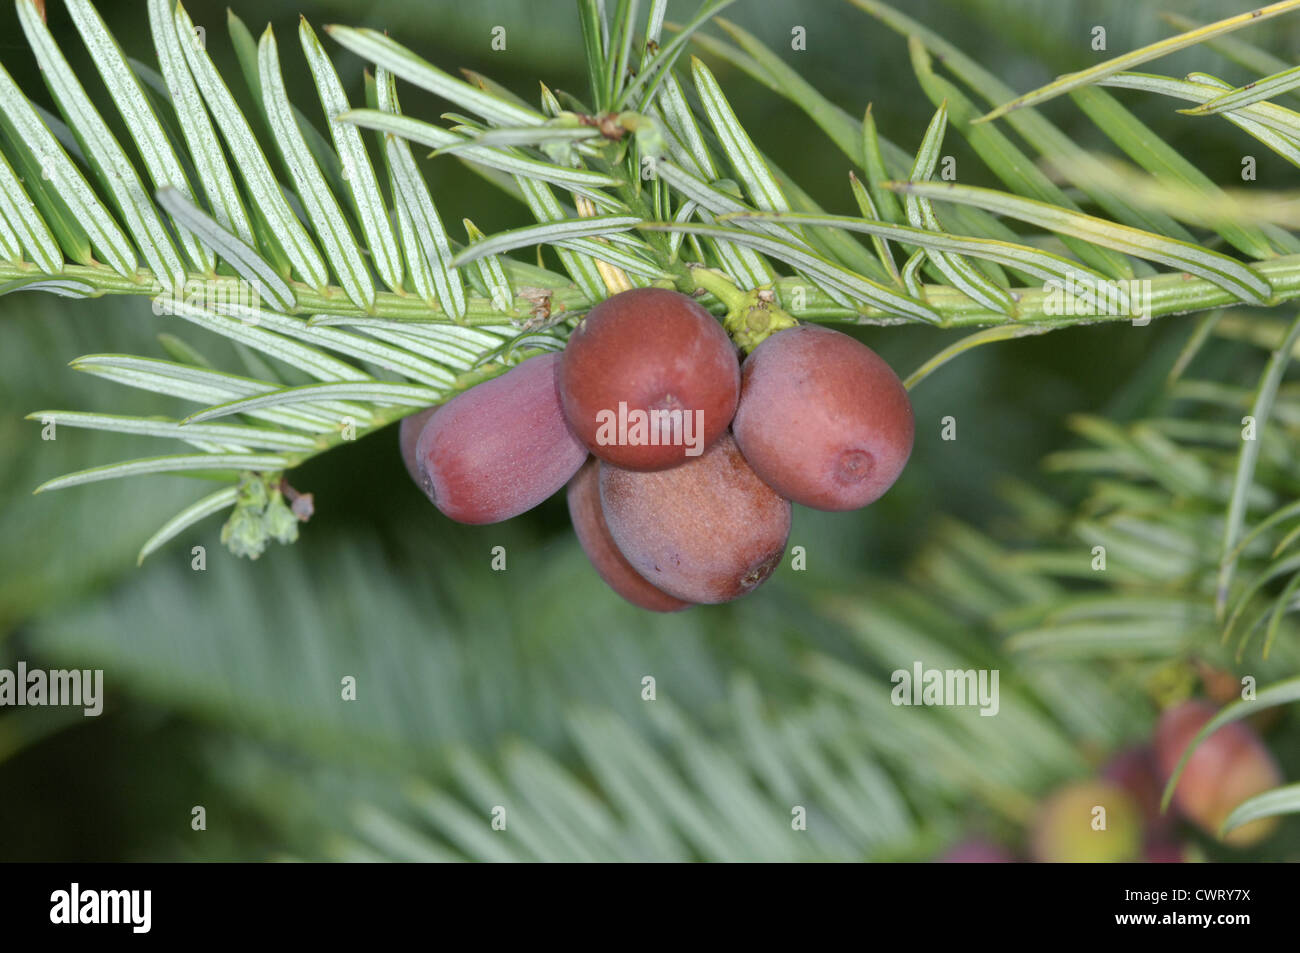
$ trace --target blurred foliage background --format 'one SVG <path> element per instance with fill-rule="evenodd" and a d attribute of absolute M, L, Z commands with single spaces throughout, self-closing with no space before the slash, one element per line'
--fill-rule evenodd
<path fill-rule="evenodd" d="M 219 521 L 206 521 L 136 568 L 139 544 L 194 494 L 182 478 L 111 481 L 33 498 L 30 489 L 49 476 L 125 455 L 121 437 L 68 429 L 48 443 L 23 415 L 40 408 L 104 408 L 110 386 L 65 367 L 81 353 L 162 354 L 155 335 L 169 330 L 143 300 L 11 295 L 0 305 L 0 664 L 105 669 L 105 714 L 37 708 L 0 711 L 0 860 L 485 858 L 927 859 L 974 833 L 1019 849 L 1039 798 L 1066 779 L 1087 775 L 1114 749 L 1148 734 L 1161 696 L 1188 692 L 1185 659 L 1197 654 L 1232 668 L 1213 627 L 1175 615 L 1163 631 L 1182 635 L 1119 652 L 1024 651 L 1005 641 L 1035 606 L 1075 587 L 1043 561 L 1017 560 L 1003 544 L 1089 559 L 1089 542 L 1071 535 L 1089 491 L 1090 473 L 1039 465 L 1048 454 L 1081 445 L 1066 418 L 1085 414 L 1120 424 L 1174 413 L 1164 378 L 1197 322 L 1192 316 L 1070 330 L 980 349 L 945 367 L 916 389 L 917 445 L 909 471 L 886 499 L 862 512 L 831 515 L 797 509 L 791 545 L 807 548 L 807 571 L 784 568 L 757 594 L 736 604 L 659 618 L 622 604 L 584 562 L 560 497 L 508 524 L 473 529 L 445 521 L 405 478 L 393 429 L 335 451 L 295 472 L 294 485 L 315 494 L 317 512 L 294 547 L 275 547 L 256 563 L 234 559 L 218 543 Z M 264 2 L 235 7 L 256 34 L 265 20 L 290 31 L 298 18 L 383 28 L 442 68 L 475 68 L 534 100 L 538 81 L 579 92 L 585 85 L 577 14 L 569 0 Z M 1207 20 L 1248 6 L 1207 0 L 913 0 L 905 11 L 947 36 L 1019 90 L 1095 62 L 1088 30 L 1103 24 L 1113 53 L 1167 36 L 1159 10 Z M 931 116 L 899 37 L 847 3 L 742 0 L 725 14 L 777 50 L 817 87 L 855 116 L 871 101 L 883 135 L 913 149 Z M 716 58 L 708 58 L 738 113 L 771 157 L 832 213 L 854 214 L 843 157 L 795 107 Z M 984 666 L 1002 670 L 1002 713 L 893 707 L 888 673 L 919 660 L 929 668 Z M 469 214 L 487 232 L 531 221 L 525 210 L 452 161 L 424 167 L 448 222 Z M 1243 144 L 1227 135 L 1207 141 L 1165 102 L 1124 99 L 1219 182 L 1237 173 Z M 1267 354 L 1246 343 L 1218 339 L 1197 358 L 1201 377 L 1251 390 Z M 930 328 L 857 331 L 904 375 L 952 339 Z M 28 91 L 42 88 L 11 8 L 0 11 L 0 59 Z M 186 4 L 226 76 L 238 77 L 221 3 Z M 142 8 L 102 2 L 99 9 L 130 55 L 152 62 Z M 1268 844 L 1242 854 L 1197 839 L 1203 857 L 1297 858 L 1300 822 L 1290 818 Z M 1265 664 L 1253 650 L 1240 668 L 1266 682 L 1296 672 L 1295 632 L 1287 628 Z M 1253 77 L 1199 48 L 1158 64 L 1172 76 L 1202 67 L 1241 82 Z M 1275 52 L 1295 49 L 1300 18 L 1288 17 L 1242 36 Z M 1295 779 L 1299 733 L 1294 716 L 1273 724 L 1267 742 Z M 1078 141 L 1105 142 L 1066 100 L 1043 109 Z M 1261 155 L 1260 187 L 1284 188 L 1286 167 Z M 288 67 L 291 98 L 314 101 L 305 68 Z M 336 59 L 356 101 L 362 63 L 339 51 Z M 113 395 L 121 413 L 151 412 L 148 397 Z M 1276 491 L 1294 498 L 1297 474 L 1283 461 Z M 435 104 L 407 94 L 407 111 L 432 119 Z M 807 27 L 808 51 L 789 51 L 791 26 Z M 79 49 L 72 26 L 52 15 L 56 37 Z M 808 831 L 790 831 L 791 806 L 808 808 Z M 509 832 L 490 831 L 490 810 L 507 807 Z M 357 677 L 357 701 L 340 701 L 340 678 Z M 958 440 L 940 440 L 940 418 L 957 417 Z M 507 572 L 489 570 L 492 547 L 507 548 Z M 207 547 L 207 570 L 190 569 L 192 545 Z M 190 830 L 192 806 L 206 807 L 207 831 Z M 489 47 L 495 25 L 508 31 L 504 53 Z M 979 168 L 955 135 L 945 149 Z M 686 20 L 694 4 L 672 3 L 669 19 Z M 657 700 L 642 700 L 643 677 L 656 679 Z"/>

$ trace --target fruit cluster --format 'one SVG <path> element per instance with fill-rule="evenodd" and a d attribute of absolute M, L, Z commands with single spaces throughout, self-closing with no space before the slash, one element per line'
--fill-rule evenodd
<path fill-rule="evenodd" d="M 567 483 L 567 500 L 576 535 L 598 573 L 620 596 L 645 609 L 664 612 L 728 601 L 752 591 L 769 577 L 784 555 L 791 524 L 791 502 L 823 510 L 853 510 L 877 500 L 897 479 L 909 457 L 915 428 L 907 393 L 892 369 L 870 349 L 845 334 L 811 324 L 783 329 L 762 340 L 744 361 L 721 324 L 692 298 L 673 291 L 646 287 L 617 294 L 594 307 L 572 334 L 563 353 L 533 357 L 503 374 L 401 423 L 400 442 L 408 471 L 442 513 L 459 522 L 481 524 L 505 520 L 536 506 Z"/>
<path fill-rule="evenodd" d="M 1175 787 L 1170 812 L 1161 812 L 1162 791 L 1191 742 L 1217 711 L 1206 701 L 1192 700 L 1170 707 L 1162 713 L 1149 744 L 1130 748 L 1115 755 L 1095 778 L 1070 782 L 1050 794 L 1038 809 L 1030 835 L 1030 857 L 1038 862 L 1182 862 L 1188 855 L 1176 832 L 1178 816 L 1228 846 L 1245 847 L 1262 842 L 1276 826 L 1276 818 L 1258 819 L 1221 835 L 1220 827 L 1234 809 L 1249 798 L 1277 787 L 1283 778 L 1276 762 L 1252 726 L 1240 721 L 1229 722 L 1210 734 L 1190 756 Z M 995 862 L 1015 859 L 992 842 L 974 838 L 953 848 L 941 858 L 946 862 Z M 1100 826 L 1098 807 L 1105 810 L 1104 828 Z"/>

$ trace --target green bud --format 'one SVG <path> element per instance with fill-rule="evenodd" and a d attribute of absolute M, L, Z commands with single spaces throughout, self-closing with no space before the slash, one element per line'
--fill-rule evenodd
<path fill-rule="evenodd" d="M 268 534 L 280 544 L 289 544 L 295 542 L 298 537 L 298 519 L 286 503 L 280 493 L 276 491 L 272 496 L 262 516 L 263 523 Z"/>
<path fill-rule="evenodd" d="M 222 529 L 221 541 L 234 555 L 256 560 L 265 549 L 268 541 L 268 536 L 259 510 L 237 505 Z"/>

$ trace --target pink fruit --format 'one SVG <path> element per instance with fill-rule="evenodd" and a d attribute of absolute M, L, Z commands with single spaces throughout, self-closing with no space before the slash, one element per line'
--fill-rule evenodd
<path fill-rule="evenodd" d="M 1166 836 L 1174 824 L 1173 812 L 1161 812 L 1160 807 L 1163 783 L 1154 751 L 1148 746 L 1136 746 L 1124 750 L 1113 756 L 1102 772 L 1102 777 L 1119 785 L 1131 796 L 1141 811 L 1148 839 L 1157 839 Z"/>
<path fill-rule="evenodd" d="M 592 457 L 570 481 L 567 490 L 567 501 L 575 533 L 594 568 L 607 585 L 626 600 L 639 607 L 655 612 L 675 612 L 690 607 L 690 603 L 679 600 L 656 588 L 639 574 L 618 549 L 607 528 L 601 508 L 599 482 L 599 461 Z"/>
<path fill-rule="evenodd" d="M 419 474 L 415 455 L 417 441 L 425 424 L 438 408 L 435 406 L 402 419 L 399 425 L 399 443 L 402 459 L 408 473 L 417 486 L 422 482 Z"/>
<path fill-rule="evenodd" d="M 1185 766 L 1174 793 L 1173 802 L 1182 816 L 1217 838 L 1222 821 L 1245 800 L 1281 785 L 1281 773 L 1271 754 L 1253 730 L 1243 722 L 1235 721 L 1222 726 L 1199 745 Z M 1161 716 L 1155 732 L 1154 745 L 1163 780 L 1167 781 L 1192 739 L 1216 713 L 1214 706 L 1194 699 L 1168 709 Z M 1276 818 L 1266 818 L 1238 828 L 1219 839 L 1232 846 L 1247 846 L 1265 839 L 1276 826 Z"/>
<path fill-rule="evenodd" d="M 732 422 L 739 393 L 739 366 L 736 350 L 718 321 L 689 297 L 668 289 L 642 288 L 620 293 L 595 306 L 569 338 L 560 368 L 559 382 L 564 409 L 572 430 L 598 458 L 626 469 L 657 470 L 683 463 L 713 444 Z"/>
<path fill-rule="evenodd" d="M 862 507 L 878 499 L 895 482 L 910 456 L 914 434 L 913 414 L 907 393 L 894 371 L 869 348 L 845 334 L 815 325 L 805 325 L 777 332 L 757 346 L 743 364 L 741 397 L 733 426 L 735 438 L 749 464 L 762 479 L 788 500 L 821 510 L 847 510 Z"/>
<path fill-rule="evenodd" d="M 783 555 L 791 524 L 790 504 L 759 479 L 745 461 L 731 436 L 725 435 L 700 456 L 669 470 L 640 473 L 601 463 L 600 490 L 604 516 L 612 538 L 634 569 L 659 589 L 688 602 L 711 604 L 725 602 L 753 590 L 771 575 Z"/>
<path fill-rule="evenodd" d="M 548 354 L 528 359 L 501 376 L 480 384 L 450 400 L 426 423 L 415 445 L 420 485 L 442 513 L 459 522 L 474 524 L 496 523 L 529 510 L 563 487 L 586 459 L 586 449 L 567 428 L 554 381 L 560 355 Z"/>

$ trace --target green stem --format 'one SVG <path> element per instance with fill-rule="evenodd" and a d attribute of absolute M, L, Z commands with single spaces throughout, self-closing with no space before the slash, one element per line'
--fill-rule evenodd
<path fill-rule="evenodd" d="M 698 266 L 691 269 L 691 275 L 697 286 L 720 300 L 727 309 L 722 323 L 738 346 L 746 353 L 752 352 L 762 341 L 778 331 L 797 326 L 798 322 L 777 304 L 777 296 L 771 288 L 761 288 L 744 291 L 738 288 L 727 276 L 716 270 Z"/>
<path fill-rule="evenodd" d="M 1018 300 L 1014 319 L 982 307 L 955 289 L 944 286 L 923 286 L 925 300 L 944 316 L 939 328 L 963 328 L 1031 324 L 1060 328 L 1133 319 L 1131 314 L 1063 315 L 1049 313 L 1049 293 L 1037 288 L 1012 289 Z M 777 279 L 773 287 L 780 302 L 796 302 L 789 313 L 802 320 L 820 320 L 884 326 L 913 323 L 870 306 L 846 309 L 822 292 L 796 276 Z M 1232 295 L 1207 280 L 1173 272 L 1150 279 L 1152 317 L 1209 310 L 1240 304 Z M 0 261 L 0 282 L 33 277 L 74 279 L 93 287 L 98 294 L 151 296 L 154 292 L 150 276 L 141 270 L 134 279 L 124 278 L 105 266 L 66 265 L 60 275 L 44 275 L 29 264 Z M 382 292 L 377 295 L 373 316 L 392 320 L 454 324 L 454 319 L 415 296 Z M 1269 306 L 1300 298 L 1300 255 L 1290 255 L 1252 264 L 1253 269 L 1271 283 L 1273 293 Z M 328 288 L 323 294 L 294 281 L 291 285 L 298 299 L 297 314 L 368 315 L 348 300 L 341 288 Z M 465 324 L 494 325 L 529 319 L 533 301 L 519 295 L 506 313 L 495 310 L 490 299 L 471 296 Z M 581 292 L 571 286 L 546 289 L 551 297 L 551 314 L 582 310 L 592 305 Z M 690 276 L 731 310 L 737 302 L 725 300 L 726 288 L 704 275 L 710 269 L 694 268 Z M 239 280 L 230 276 L 209 279 L 197 274 L 188 277 L 198 283 L 210 280 L 234 286 Z M 724 278 L 732 292 L 743 294 Z M 717 285 L 722 294 L 705 283 Z"/>

